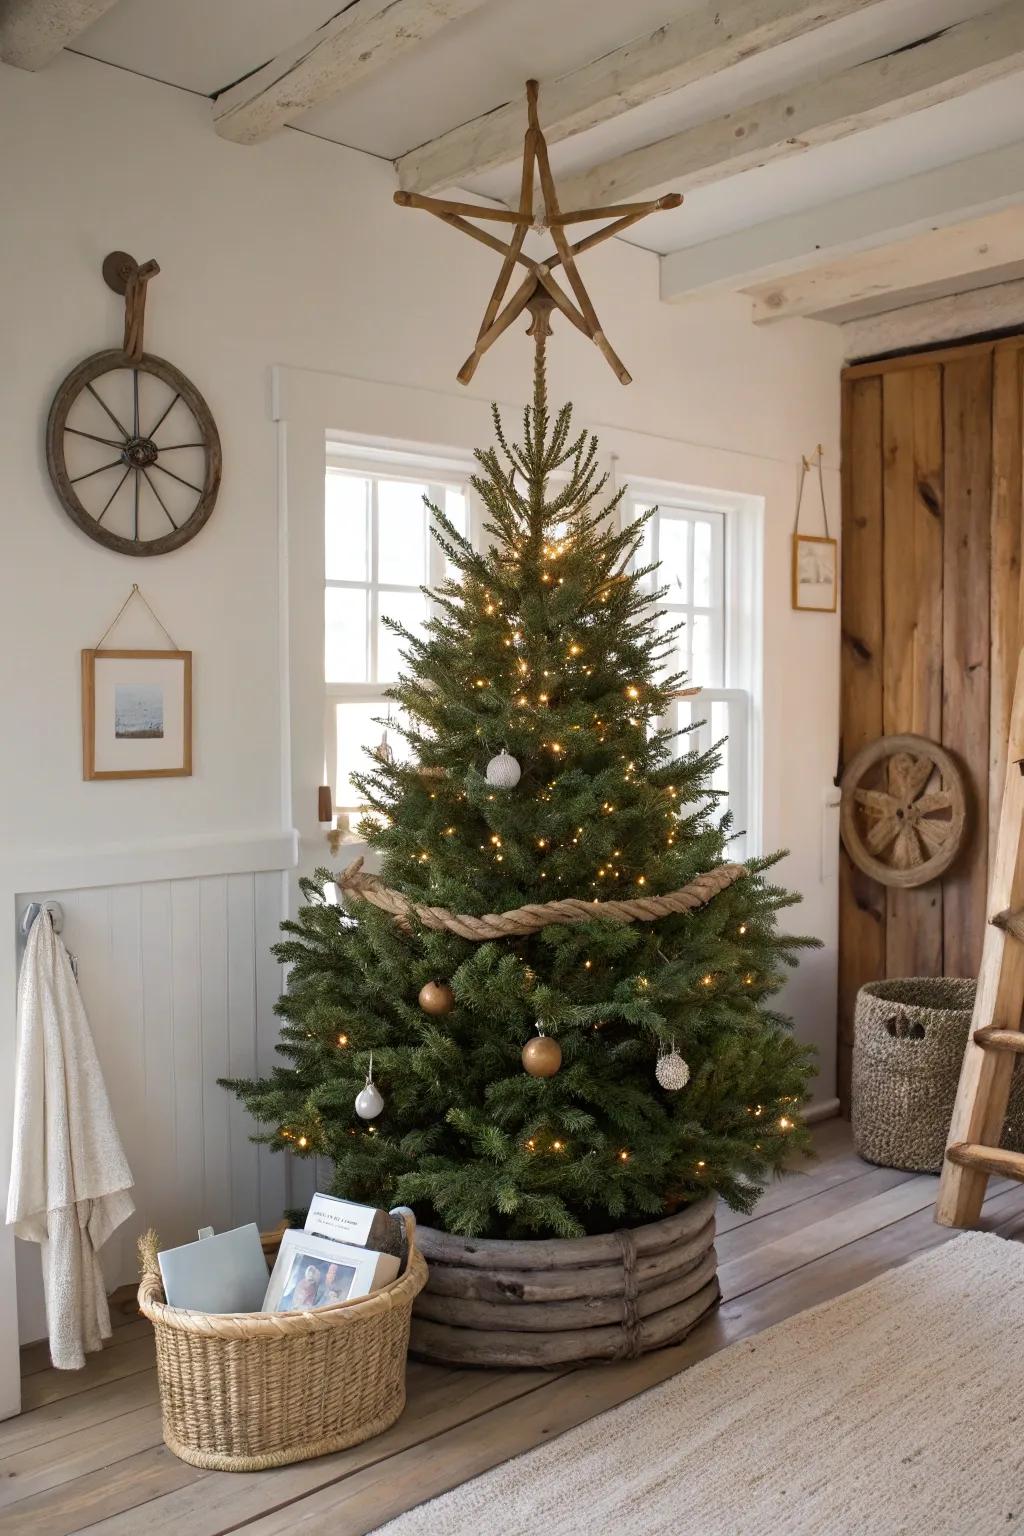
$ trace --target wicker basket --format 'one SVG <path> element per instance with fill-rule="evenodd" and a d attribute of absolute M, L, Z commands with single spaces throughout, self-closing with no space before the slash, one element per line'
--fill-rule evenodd
<path fill-rule="evenodd" d="M 940 1172 L 961 1068 L 971 1023 L 976 984 L 971 978 L 912 978 L 869 983 L 859 990 L 856 1008 L 852 1087 L 852 1124 L 855 1150 L 870 1163 L 917 1172 Z M 1024 1151 L 1024 1075 L 1018 1066 L 1014 1074 L 1002 1145 Z"/>
<path fill-rule="evenodd" d="M 261 1470 L 333 1452 L 355 1445 L 385 1430 L 401 1415 L 405 1402 L 405 1377 L 412 1302 L 427 1280 L 427 1267 L 414 1242 L 414 1224 L 406 1217 L 410 1261 L 400 1278 L 370 1296 L 306 1312 L 284 1313 L 206 1314 L 167 1306 L 159 1273 L 156 1234 L 149 1233 L 139 1242 L 143 1273 L 138 1295 L 140 1310 L 154 1325 L 165 1444 L 176 1456 L 200 1468 L 227 1471 Z"/>

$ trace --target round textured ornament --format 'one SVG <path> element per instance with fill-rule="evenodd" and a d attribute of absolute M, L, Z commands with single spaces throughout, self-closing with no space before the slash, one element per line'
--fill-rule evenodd
<path fill-rule="evenodd" d="M 364 1120 L 371 1120 L 380 1114 L 384 1107 L 384 1100 L 372 1077 L 372 1054 L 365 1084 L 355 1099 L 354 1104 L 357 1115 Z"/>
<path fill-rule="evenodd" d="M 562 1060 L 562 1051 L 557 1041 L 540 1032 L 537 1037 L 527 1042 L 522 1051 L 522 1061 L 524 1068 L 529 1075 L 539 1078 L 553 1077 L 559 1070 Z"/>
<path fill-rule="evenodd" d="M 659 1056 L 655 1070 L 658 1083 L 668 1091 L 678 1091 L 685 1087 L 690 1077 L 690 1070 L 687 1064 L 677 1051 L 674 1042 L 669 1053 Z"/>
<path fill-rule="evenodd" d="M 493 787 L 504 789 L 511 789 L 519 782 L 521 775 L 520 763 L 503 747 L 500 752 L 488 762 L 485 773 L 487 782 Z"/>
<path fill-rule="evenodd" d="M 419 1004 L 423 1011 L 432 1016 L 444 1016 L 454 1009 L 456 1001 L 452 988 L 446 983 L 434 980 L 425 984 L 418 995 Z"/>

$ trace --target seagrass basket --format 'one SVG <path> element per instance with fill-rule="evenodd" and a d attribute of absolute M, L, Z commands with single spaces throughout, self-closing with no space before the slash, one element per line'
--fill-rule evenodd
<path fill-rule="evenodd" d="M 257 1471 L 334 1452 L 359 1443 L 387 1429 L 404 1409 L 407 1353 L 413 1300 L 427 1281 L 427 1266 L 414 1241 L 414 1222 L 407 1216 L 408 1263 L 399 1278 L 369 1296 L 306 1312 L 284 1313 L 207 1314 L 168 1306 L 164 1299 L 155 1234 L 149 1231 L 139 1244 L 142 1275 L 138 1296 L 140 1311 L 153 1323 L 165 1445 L 181 1459 L 200 1468 L 224 1471 Z"/>
<path fill-rule="evenodd" d="M 855 1149 L 864 1159 L 882 1166 L 925 1173 L 941 1171 L 965 1047 L 971 1025 L 976 986 L 972 978 L 908 978 L 877 981 L 860 988 L 856 1003 L 852 1082 L 852 1126 Z M 1024 1151 L 1024 1074 L 1019 1063 L 1015 1069 L 1002 1140 L 1002 1146 Z"/>

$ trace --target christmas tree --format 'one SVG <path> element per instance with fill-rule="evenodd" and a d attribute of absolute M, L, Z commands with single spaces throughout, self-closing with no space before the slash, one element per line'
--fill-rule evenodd
<path fill-rule="evenodd" d="M 660 630 L 657 601 L 636 563 L 644 520 L 619 528 L 592 436 L 572 436 L 570 406 L 548 416 L 542 341 L 538 344 L 533 407 L 525 410 L 522 443 L 509 442 L 495 409 L 496 446 L 478 453 L 473 483 L 487 510 L 489 548 L 478 552 L 435 507 L 434 530 L 456 575 L 433 593 L 435 615 L 420 638 L 400 629 L 407 671 L 392 691 L 416 763 L 375 759 L 359 785 L 370 808 L 361 830 L 382 861 L 380 882 L 349 879 L 351 918 L 325 898 L 328 870 L 301 884 L 306 901 L 275 953 L 290 968 L 279 1050 L 286 1062 L 265 1079 L 227 1082 L 261 1124 L 257 1139 L 334 1163 L 333 1192 L 384 1207 L 407 1203 L 422 1221 L 462 1235 L 569 1237 L 643 1223 L 714 1191 L 745 1210 L 806 1134 L 798 1118 L 811 1068 L 787 1021 L 767 1005 L 806 940 L 779 933 L 775 914 L 798 899 L 764 879 L 773 858 L 727 866 L 731 822 L 710 786 L 718 755 L 691 751 L 661 724 L 684 677 L 666 672 L 676 632 Z M 693 887 L 690 908 L 651 918 L 649 899 Z M 444 914 L 498 917 L 484 938 L 445 926 Z M 557 924 L 536 907 L 566 902 Z M 643 915 L 626 922 L 621 904 L 633 901 Z"/>

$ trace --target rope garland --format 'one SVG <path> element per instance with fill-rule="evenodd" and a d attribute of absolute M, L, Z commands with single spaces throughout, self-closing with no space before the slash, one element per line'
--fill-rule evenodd
<path fill-rule="evenodd" d="M 638 921 L 651 921 L 701 907 L 748 872 L 744 864 L 726 864 L 702 874 L 678 890 L 663 895 L 616 901 L 558 900 L 542 904 L 530 904 L 501 913 L 478 916 L 455 913 L 445 908 L 420 905 L 401 893 L 384 885 L 381 877 L 362 872 L 363 858 L 358 858 L 336 879 L 340 893 L 365 901 L 392 915 L 398 928 L 410 932 L 413 918 L 426 928 L 436 931 L 446 930 L 468 940 L 480 942 L 532 934 L 549 925 L 572 926 L 603 919 L 622 924 Z"/>

